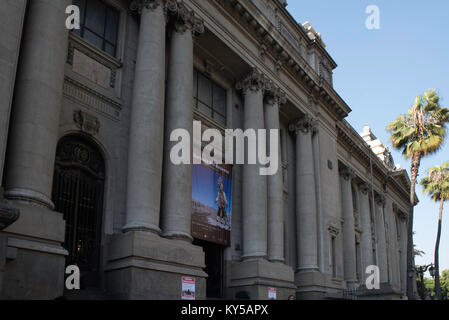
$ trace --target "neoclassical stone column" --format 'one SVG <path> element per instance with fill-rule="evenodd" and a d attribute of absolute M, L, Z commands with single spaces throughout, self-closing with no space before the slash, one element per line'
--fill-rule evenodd
<path fill-rule="evenodd" d="M 400 272 L 401 286 L 401 290 L 405 296 L 407 289 L 407 279 L 408 275 L 407 270 L 407 235 L 408 217 L 404 212 L 399 211 L 398 215 L 399 219 L 400 239 Z"/>
<path fill-rule="evenodd" d="M 381 283 L 387 283 L 389 278 L 388 273 L 388 269 L 387 252 L 384 214 L 385 197 L 380 195 L 376 195 L 375 199 L 376 209 L 375 207 L 376 215 L 376 229 L 377 233 L 376 235 L 377 239 L 378 261 L 378 266 L 380 270 L 380 277 Z"/>
<path fill-rule="evenodd" d="M 27 19 L 23 33 L 21 53 L 17 76 L 14 102 L 12 110 L 11 121 L 5 173 L 5 196 L 10 199 L 19 199 L 37 203 L 53 210 L 54 205 L 51 200 L 51 195 L 54 165 L 64 78 L 64 70 L 67 53 L 68 37 L 68 31 L 65 27 L 65 21 L 67 17 L 65 13 L 66 7 L 71 4 L 70 0 L 57 1 L 39 0 L 28 1 Z"/>
<path fill-rule="evenodd" d="M 361 260 L 362 270 L 361 270 L 363 282 L 361 283 L 365 283 L 368 274 L 365 273 L 366 269 L 369 265 L 373 265 L 373 247 L 371 229 L 371 212 L 370 208 L 369 187 L 367 183 L 364 182 L 359 185 L 360 194 L 359 192 L 360 218 L 362 232 L 360 242 L 361 256 Z"/>
<path fill-rule="evenodd" d="M 267 232 L 267 177 L 260 174 L 261 164 L 248 164 L 247 157 L 243 166 L 243 188 L 242 192 L 243 210 L 243 252 L 242 259 L 247 260 L 261 258 L 265 259 L 267 256 L 267 243 L 268 239 Z M 244 130 L 252 129 L 256 130 L 265 128 L 263 103 L 264 95 L 268 82 L 264 75 L 254 68 L 248 76 L 236 84 L 237 90 L 242 90 L 244 97 L 244 117 L 243 124 Z M 245 151 L 249 149 L 248 146 Z"/>
<path fill-rule="evenodd" d="M 144 230 L 160 234 L 159 224 L 161 193 L 164 134 L 165 75 L 166 35 L 166 18 L 164 5 L 165 1 L 161 0 L 148 0 L 138 1 L 131 2 L 131 10 L 140 13 L 140 21 L 139 38 L 136 63 L 130 126 L 127 191 L 127 220 L 123 231 L 138 230 Z"/>
<path fill-rule="evenodd" d="M 280 136 L 279 135 L 278 146 L 278 170 L 276 174 L 267 176 L 268 206 L 267 212 L 268 220 L 268 259 L 273 262 L 284 262 L 284 227 L 283 192 L 283 184 Z M 274 87 L 267 92 L 267 96 L 265 100 L 264 109 L 265 126 L 268 135 L 271 129 L 279 131 L 279 113 L 280 105 L 286 103 L 285 93 L 278 88 Z M 271 153 L 269 139 L 267 139 L 267 150 L 271 157 Z"/>
<path fill-rule="evenodd" d="M 352 180 L 355 176 L 352 169 L 345 167 L 340 170 L 340 173 L 342 210 L 343 222 L 343 246 L 344 268 L 344 275 L 348 288 L 355 288 L 357 281 L 357 265 L 356 258 L 355 235 L 355 227 L 353 203 L 351 186 Z"/>
<path fill-rule="evenodd" d="M 296 133 L 296 208 L 297 251 L 298 253 L 297 272 L 312 272 L 319 271 L 317 246 L 318 242 L 317 231 L 317 218 L 315 177 L 314 164 L 312 145 L 312 122 L 310 116 L 306 115 L 295 124 L 290 126 L 290 129 Z"/>
<path fill-rule="evenodd" d="M 171 148 L 179 142 L 170 142 L 170 134 L 177 129 L 185 129 L 192 138 L 193 124 L 193 35 L 204 32 L 204 26 L 202 21 L 195 17 L 193 11 L 188 10 L 184 4 L 169 1 L 168 10 L 173 17 L 173 28 L 171 32 L 171 40 L 168 67 L 168 75 L 167 98 L 165 120 L 164 161 L 162 198 L 163 196 L 161 224 L 164 237 L 192 242 L 191 229 L 192 173 L 192 164 L 174 165 L 170 158 Z"/>
<path fill-rule="evenodd" d="M 324 252 L 323 247 L 324 243 L 323 212 L 322 196 L 321 173 L 321 160 L 320 133 L 320 125 L 318 120 L 314 120 L 312 123 L 312 143 L 314 163 L 315 177 L 316 192 L 317 210 L 317 226 L 318 232 L 317 236 L 318 246 L 318 265 L 320 269 L 320 272 L 325 273 L 324 258 Z M 315 99 L 311 99 L 314 107 L 316 104 Z"/>

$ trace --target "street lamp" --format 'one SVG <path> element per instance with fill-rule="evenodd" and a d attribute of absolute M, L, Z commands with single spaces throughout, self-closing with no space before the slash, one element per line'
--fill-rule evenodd
<path fill-rule="evenodd" d="M 430 270 L 428 270 L 432 278 L 436 277 L 435 276 L 435 269 L 433 265 L 434 264 L 432 264 L 429 269 Z"/>
<path fill-rule="evenodd" d="M 425 300 L 425 296 L 424 277 L 424 273 L 428 271 L 432 277 L 432 279 L 435 275 L 435 269 L 433 265 L 434 264 L 430 264 L 425 266 L 420 266 L 414 267 L 414 271 L 415 271 L 420 281 L 419 292 L 420 298 L 423 300 Z"/>

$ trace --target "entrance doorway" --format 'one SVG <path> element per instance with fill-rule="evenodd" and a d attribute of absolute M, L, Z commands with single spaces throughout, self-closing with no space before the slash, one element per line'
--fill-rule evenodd
<path fill-rule="evenodd" d="M 205 271 L 208 275 L 206 283 L 206 297 L 209 299 L 223 299 L 223 290 L 224 268 L 223 264 L 224 262 L 223 253 L 224 255 L 224 247 L 220 245 L 208 242 L 201 240 L 195 239 L 193 244 L 202 247 L 205 253 L 205 262 L 206 266 Z"/>
<path fill-rule="evenodd" d="M 66 265 L 78 265 L 81 275 L 81 289 L 100 286 L 99 277 L 101 229 L 103 210 L 103 203 L 105 168 L 103 158 L 97 147 L 84 137 L 76 135 L 63 137 L 57 147 L 52 197 L 56 211 L 63 214 L 66 225 L 64 248 L 69 252 L 66 261 Z"/>

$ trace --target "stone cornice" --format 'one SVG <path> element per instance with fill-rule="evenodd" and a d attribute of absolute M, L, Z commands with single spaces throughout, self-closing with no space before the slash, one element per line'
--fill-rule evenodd
<path fill-rule="evenodd" d="M 351 110 L 335 91 L 307 62 L 284 38 L 273 24 L 260 14 L 256 16 L 248 7 L 252 5 L 249 1 L 231 0 L 227 1 L 221 0 L 217 0 L 238 22 L 241 25 L 247 26 L 247 31 L 260 41 L 263 46 L 263 56 L 270 52 L 274 59 L 279 61 L 280 65 L 290 72 L 296 80 L 303 82 L 311 93 L 317 94 L 328 110 L 337 115 L 339 119 L 345 118 Z M 308 39 L 308 43 L 313 45 L 312 40 Z"/>
<path fill-rule="evenodd" d="M 368 169 L 370 165 L 370 152 L 373 165 L 373 173 L 376 178 L 383 183 L 391 183 L 401 196 L 405 203 L 408 203 L 410 195 L 406 187 L 398 182 L 395 178 L 399 173 L 394 171 L 390 171 L 372 151 L 360 135 L 345 121 L 337 123 L 338 142 L 344 146 L 353 156 L 357 156 Z"/>

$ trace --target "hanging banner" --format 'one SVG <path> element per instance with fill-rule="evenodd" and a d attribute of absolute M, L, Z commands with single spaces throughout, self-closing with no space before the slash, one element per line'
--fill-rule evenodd
<path fill-rule="evenodd" d="M 193 165 L 192 211 L 192 236 L 195 238 L 215 243 L 226 246 L 230 245 L 231 220 L 232 216 L 232 165 L 200 164 L 202 165 Z"/>
<path fill-rule="evenodd" d="M 210 127 L 204 123 L 200 123 L 200 128 L 196 129 L 202 133 L 194 140 L 193 158 L 197 161 L 193 166 L 192 205 L 192 236 L 197 239 L 214 243 L 225 246 L 230 246 L 230 240 L 232 209 L 232 165 L 218 163 L 217 159 L 224 160 L 222 147 L 218 142 L 213 153 L 216 156 L 211 156 L 203 150 L 206 150 L 210 142 L 201 141 L 201 137 Z"/>

